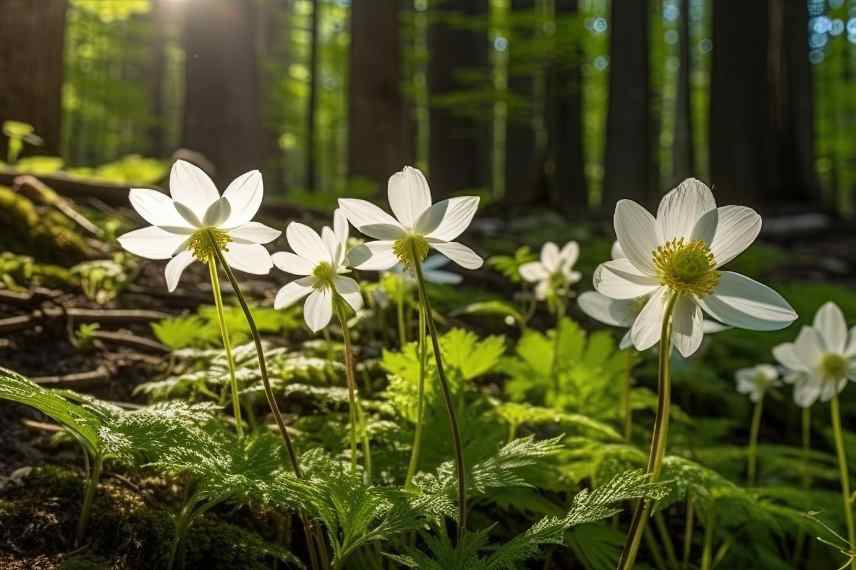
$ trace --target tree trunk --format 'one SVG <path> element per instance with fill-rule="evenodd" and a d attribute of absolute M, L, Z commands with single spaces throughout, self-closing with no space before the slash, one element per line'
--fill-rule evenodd
<path fill-rule="evenodd" d="M 441 98 L 455 92 L 480 86 L 462 79 L 462 75 L 488 73 L 488 40 L 486 25 L 474 29 L 476 17 L 486 21 L 489 0 L 448 0 L 432 12 L 429 30 L 429 79 L 430 119 L 429 172 L 432 191 L 438 196 L 445 196 L 461 190 L 478 188 L 487 185 L 488 162 L 487 123 L 476 121 L 474 112 L 466 113 L 455 112 L 454 106 L 443 103 Z M 462 17 L 467 18 L 469 26 L 462 26 L 459 21 Z"/>
<path fill-rule="evenodd" d="M 689 8 L 690 0 L 681 0 L 680 9 L 679 32 L 679 64 L 675 104 L 675 129 L 673 145 L 673 155 L 672 186 L 689 177 L 695 176 L 695 165 L 691 99 L 691 57 Z"/>
<path fill-rule="evenodd" d="M 0 5 L 0 95 L 0 121 L 13 120 L 31 124 L 44 143 L 36 153 L 54 155 L 60 154 L 62 113 L 62 87 L 64 71 L 64 43 L 67 0 L 40 0 L 38 8 L 34 7 L 32 0 L 4 0 Z M 6 137 L 0 137 L 0 159 L 6 160 Z"/>
<path fill-rule="evenodd" d="M 216 168 L 216 177 L 220 184 L 227 183 L 243 172 L 260 167 L 262 159 L 263 137 L 259 112 L 258 74 L 256 55 L 255 30 L 256 18 L 254 2 L 243 0 L 209 0 L 204 7 L 186 13 L 184 39 L 186 59 L 183 145 L 190 150 L 202 153 Z"/>
<path fill-rule="evenodd" d="M 509 17 L 512 23 L 512 32 L 508 49 L 508 120 L 506 129 L 505 192 L 509 200 L 515 203 L 522 203 L 533 200 L 538 183 L 536 138 L 533 121 L 533 100 L 535 96 L 533 65 L 530 52 L 532 47 L 525 45 L 532 42 L 534 34 L 534 23 L 528 23 L 534 15 L 535 0 L 511 0 Z M 528 25 L 513 26 L 515 22 L 526 18 Z"/>
<path fill-rule="evenodd" d="M 401 86 L 402 72 L 399 12 L 399 0 L 353 0 L 351 10 L 351 34 L 348 89 L 349 104 L 348 117 L 348 174 L 350 178 L 358 177 L 369 180 L 380 189 L 384 187 L 391 174 L 400 169 L 414 157 L 406 156 L 404 135 L 406 128 Z"/>
<path fill-rule="evenodd" d="M 637 0 L 613 0 L 611 7 L 609 40 L 610 48 L 608 98 L 603 194 L 602 204 L 605 209 L 611 210 L 619 198 L 631 198 L 644 203 L 653 197 L 652 185 L 654 158 L 652 146 L 651 97 L 649 86 L 649 41 L 648 2 Z"/>
<path fill-rule="evenodd" d="M 168 23 L 164 0 L 151 0 L 152 41 L 149 77 L 151 94 L 151 103 L 152 121 L 149 130 L 149 142 L 151 155 L 157 157 L 163 157 L 168 155 L 165 124 L 165 113 L 166 109 L 164 91 L 164 75 L 166 71 L 166 49 L 169 36 L 167 32 Z"/>
<path fill-rule="evenodd" d="M 320 4 L 319 0 L 312 0 L 312 10 L 310 24 L 310 37 L 309 88 L 306 117 L 306 144 L 305 153 L 306 161 L 305 165 L 306 189 L 311 192 L 316 190 L 317 184 L 316 160 L 317 146 L 317 138 L 316 119 L 318 94 L 319 56 L 319 46 Z"/>

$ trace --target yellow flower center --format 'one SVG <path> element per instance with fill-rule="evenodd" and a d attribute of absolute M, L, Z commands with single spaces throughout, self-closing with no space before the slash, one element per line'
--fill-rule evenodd
<path fill-rule="evenodd" d="M 846 377 L 849 364 L 847 359 L 840 355 L 831 353 L 828 353 L 823 355 L 820 366 L 826 380 L 835 381 L 839 381 Z"/>
<path fill-rule="evenodd" d="M 334 278 L 336 274 L 331 264 L 327 262 L 322 262 L 317 265 L 313 271 L 313 275 L 317 280 L 313 286 L 316 289 L 323 289 L 328 287 L 332 287 Z"/>
<path fill-rule="evenodd" d="M 407 235 L 394 242 L 393 247 L 394 253 L 400 262 L 407 267 L 412 267 L 416 263 L 421 263 L 427 257 L 429 250 L 429 245 L 427 241 L 424 237 L 417 235 Z M 414 255 L 414 250 L 416 259 L 413 259 Z"/>
<path fill-rule="evenodd" d="M 692 294 L 700 297 L 709 294 L 719 283 L 720 275 L 716 268 L 714 257 L 706 243 L 701 240 L 687 242 L 682 238 L 675 238 L 658 247 L 653 253 L 653 261 L 661 284 L 678 294 Z"/>
<path fill-rule="evenodd" d="M 196 259 L 203 263 L 207 263 L 216 257 L 214 248 L 220 251 L 224 251 L 228 249 L 228 244 L 231 240 L 228 234 L 214 227 L 200 229 L 193 233 L 188 242 L 188 248 Z"/>

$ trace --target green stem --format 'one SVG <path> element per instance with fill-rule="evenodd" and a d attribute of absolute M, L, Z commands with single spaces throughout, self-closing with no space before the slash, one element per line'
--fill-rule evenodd
<path fill-rule="evenodd" d="M 430 304 L 426 289 L 418 254 L 414 243 L 411 243 L 410 252 L 416 274 L 420 302 L 424 311 L 429 333 L 431 337 L 437 371 L 448 417 L 454 448 L 458 490 L 458 542 L 462 540 L 466 525 L 467 510 L 466 503 L 466 486 L 465 467 L 462 442 L 453 402 L 443 365 L 442 354 Z"/>
<path fill-rule="evenodd" d="M 350 436 L 352 468 L 356 470 L 357 458 L 357 425 L 363 426 L 361 409 L 358 402 L 353 349 L 350 332 L 343 304 L 339 299 L 334 299 L 334 304 L 343 334 L 345 349 L 345 363 L 349 397 L 349 414 L 351 425 Z M 371 481 L 371 456 L 368 438 L 363 428 L 363 448 L 367 478 Z"/>
<path fill-rule="evenodd" d="M 646 529 L 643 537 L 650 552 L 655 567 L 659 570 L 667 570 L 667 567 L 665 559 L 660 551 L 660 549 L 656 539 L 650 529 Z"/>
<path fill-rule="evenodd" d="M 397 285 L 397 299 L 396 308 L 399 343 L 402 350 L 403 350 L 407 342 L 407 335 L 404 312 L 405 296 L 406 283 L 403 274 L 399 279 Z"/>
<path fill-rule="evenodd" d="M 625 440 L 630 441 L 632 434 L 632 413 L 631 402 L 632 380 L 633 354 L 629 348 L 626 352 L 625 373 L 622 394 L 622 405 L 624 421 L 624 434 Z"/>
<path fill-rule="evenodd" d="M 409 488 L 418 467 L 421 450 L 421 445 L 424 421 L 424 397 L 427 350 L 427 346 L 425 328 L 425 312 L 424 307 L 420 304 L 418 311 L 418 343 L 417 347 L 419 362 L 419 373 L 417 393 L 417 416 L 411 455 L 405 482 L 405 488 Z"/>
<path fill-rule="evenodd" d="M 216 263 L 216 260 L 212 257 L 208 261 L 209 272 L 218 320 L 222 341 L 228 364 L 231 390 L 233 414 L 235 418 L 236 430 L 239 438 L 243 438 L 243 427 L 237 382 L 235 368 L 235 363 L 229 335 L 225 320 L 222 295 Z M 213 247 L 217 247 L 212 236 L 211 240 Z"/>
<path fill-rule="evenodd" d="M 757 469 L 757 445 L 760 425 L 763 409 L 764 396 L 762 394 L 755 406 L 751 426 L 748 454 L 747 477 L 748 485 L 755 486 Z"/>
<path fill-rule="evenodd" d="M 100 455 L 96 455 L 93 460 L 92 468 L 89 475 L 77 528 L 76 540 L 76 544 L 80 545 L 85 535 L 89 520 L 95 495 L 101 474 L 103 459 Z"/>
<path fill-rule="evenodd" d="M 655 525 L 657 529 L 660 539 L 664 547 L 669 564 L 669 566 L 675 570 L 679 569 L 680 567 L 671 537 L 663 516 L 661 512 L 656 512 L 654 516 Z"/>
<path fill-rule="evenodd" d="M 694 516 L 695 512 L 694 507 L 694 501 L 692 497 L 689 497 L 687 504 L 687 509 L 684 534 L 682 566 L 684 569 L 688 569 L 692 545 L 694 526 Z"/>
<path fill-rule="evenodd" d="M 712 558 L 712 553 L 716 521 L 715 514 L 711 514 L 710 519 L 705 526 L 704 543 L 700 570 L 711 570 L 713 557 Z"/>
<path fill-rule="evenodd" d="M 662 467 L 663 456 L 665 452 L 669 422 L 671 384 L 670 383 L 670 369 L 672 345 L 672 317 L 678 296 L 673 294 L 668 299 L 664 310 L 659 347 L 658 405 L 646 471 L 652 482 L 658 480 Z M 653 502 L 644 498 L 637 504 L 617 569 L 622 570 L 630 570 L 634 566 L 640 542 L 648 521 Z"/>
<path fill-rule="evenodd" d="M 811 407 L 807 406 L 802 409 L 801 420 L 802 426 L 802 455 L 801 459 L 802 475 L 802 488 L 807 490 L 810 486 L 811 480 L 809 473 L 809 456 L 811 448 Z M 795 546 L 793 560 L 794 558 L 795 568 L 799 568 L 802 559 L 805 546 L 806 532 L 801 528 L 798 533 Z"/>
<path fill-rule="evenodd" d="M 849 476 L 841 422 L 839 402 L 837 392 L 833 397 L 831 401 L 832 422 L 841 482 L 841 488 L 849 546 L 851 551 L 856 550 L 856 524 L 854 521 L 853 509 L 851 505 L 851 498 Z M 856 557 L 851 559 L 851 569 L 856 570 Z"/>

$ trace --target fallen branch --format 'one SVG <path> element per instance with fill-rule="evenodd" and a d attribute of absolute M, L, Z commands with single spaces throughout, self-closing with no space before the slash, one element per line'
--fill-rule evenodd
<path fill-rule="evenodd" d="M 136 348 L 164 353 L 169 353 L 170 349 L 164 345 L 156 341 L 143 337 L 124 332 L 102 331 L 98 330 L 90 333 L 91 337 L 106 342 L 113 343 Z"/>
<path fill-rule="evenodd" d="M 108 381 L 113 377 L 113 372 L 105 366 L 100 366 L 96 369 L 91 371 L 73 373 L 62 375 L 38 377 L 32 378 L 33 383 L 45 386 L 62 386 L 67 387 L 72 386 L 77 389 L 83 387 L 99 385 Z"/>
<path fill-rule="evenodd" d="M 22 175 L 15 178 L 13 189 L 46 206 L 55 208 L 69 219 L 88 232 L 98 238 L 103 237 L 103 231 L 74 208 L 70 201 L 61 196 L 51 188 L 32 175 Z"/>
<path fill-rule="evenodd" d="M 137 323 L 158 321 L 169 317 L 169 314 L 158 311 L 115 309 L 53 308 L 46 307 L 28 314 L 4 319 L 0 319 L 0 333 L 6 333 L 31 328 L 47 321 L 65 318 L 81 322 L 114 323 Z"/>

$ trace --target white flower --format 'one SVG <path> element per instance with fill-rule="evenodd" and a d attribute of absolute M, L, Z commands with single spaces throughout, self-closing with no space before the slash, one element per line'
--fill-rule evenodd
<path fill-rule="evenodd" d="M 278 291 L 274 303 L 276 309 L 287 307 L 308 295 L 304 305 L 304 320 L 314 333 L 327 326 L 331 320 L 335 295 L 341 296 L 356 312 L 363 306 L 363 300 L 358 283 L 354 279 L 341 275 L 349 272 L 346 262 L 347 253 L 348 225 L 346 218 L 339 208 L 334 213 L 334 230 L 325 225 L 320 236 L 315 230 L 301 223 L 291 222 L 286 229 L 286 239 L 294 252 L 275 252 L 272 257 L 274 265 L 282 271 L 302 277 L 287 284 Z"/>
<path fill-rule="evenodd" d="M 761 364 L 756 366 L 737 370 L 735 377 L 738 392 L 745 394 L 749 394 L 750 400 L 757 403 L 769 388 L 781 386 L 778 370 L 774 366 L 767 364 Z"/>
<path fill-rule="evenodd" d="M 432 205 L 430 189 L 424 176 L 418 169 L 406 166 L 403 170 L 392 175 L 388 184 L 388 199 L 395 218 L 368 201 L 356 199 L 340 199 L 339 204 L 349 220 L 360 232 L 379 241 L 372 241 L 352 250 L 350 259 L 354 268 L 369 270 L 387 270 L 399 262 L 410 264 L 414 248 L 418 258 L 413 262 L 422 262 L 431 247 L 466 269 L 477 269 L 483 265 L 483 259 L 466 246 L 454 240 L 469 226 L 478 206 L 479 198 L 471 196 L 451 198 Z"/>
<path fill-rule="evenodd" d="M 540 260 L 527 263 L 520 266 L 519 271 L 522 278 L 527 282 L 538 283 L 535 287 L 535 295 L 537 300 L 545 300 L 551 292 L 555 293 L 558 290 L 578 282 L 581 278 L 581 274 L 572 269 L 579 256 L 579 247 L 576 241 L 570 241 L 560 250 L 554 242 L 547 242 L 542 246 Z"/>
<path fill-rule="evenodd" d="M 441 284 L 448 284 L 453 285 L 461 283 L 463 278 L 460 274 L 440 269 L 449 263 L 450 260 L 440 255 L 432 255 L 425 260 L 422 265 L 423 276 L 426 282 Z M 390 269 L 390 273 L 396 274 L 396 276 L 409 282 L 415 280 L 410 272 L 408 272 L 403 264 L 399 263 Z"/>
<path fill-rule="evenodd" d="M 780 344 L 773 349 L 773 356 L 790 371 L 785 380 L 795 385 L 794 398 L 796 403 L 803 407 L 810 407 L 818 398 L 825 403 L 845 388 L 848 379 L 856 382 L 856 327 L 851 328 L 848 335 L 845 319 L 839 307 L 831 302 L 827 302 L 817 312 L 812 326 L 803 327 L 795 342 Z"/>
<path fill-rule="evenodd" d="M 619 327 L 628 328 L 620 343 L 619 348 L 623 350 L 632 347 L 631 328 L 635 320 L 646 304 L 650 294 L 643 295 L 634 299 L 612 299 L 596 291 L 588 291 L 581 294 L 578 300 L 578 304 L 585 314 L 592 318 L 605 324 Z M 710 334 L 723 331 L 730 328 L 712 320 L 704 319 L 702 325 L 703 334 Z M 619 242 L 615 241 L 611 249 L 612 260 L 625 258 Z M 673 336 L 673 346 L 677 346 Z"/>
<path fill-rule="evenodd" d="M 119 237 L 118 241 L 127 251 L 148 259 L 170 259 L 164 270 L 169 291 L 175 290 L 183 270 L 195 260 L 207 263 L 214 254 L 212 247 L 219 247 L 227 263 L 233 268 L 249 273 L 264 275 L 272 268 L 270 253 L 261 245 L 275 240 L 281 232 L 258 222 L 251 221 L 259 209 L 263 195 L 263 183 L 261 173 L 255 170 L 243 174 L 231 182 L 221 197 L 213 182 L 200 168 L 179 159 L 172 167 L 169 182 L 171 198 L 155 190 L 134 188 L 130 190 L 129 199 L 134 208 L 151 226 L 129 232 Z"/>
<path fill-rule="evenodd" d="M 660 203 L 656 219 L 640 205 L 630 200 L 620 200 L 615 209 L 614 224 L 619 244 L 627 257 L 603 263 L 596 269 L 593 280 L 596 290 L 613 299 L 626 300 L 650 296 L 633 323 L 630 336 L 637 350 L 644 350 L 659 342 L 665 306 L 670 298 L 676 296 L 673 317 L 673 343 L 686 358 L 696 351 L 703 337 L 703 311 L 723 324 L 753 330 L 776 330 L 786 327 L 797 318 L 796 313 L 780 295 L 768 287 L 740 274 L 718 269 L 745 250 L 760 232 L 761 218 L 752 209 L 740 206 L 717 207 L 711 191 L 702 183 L 694 179 L 688 179 L 666 195 Z"/>

